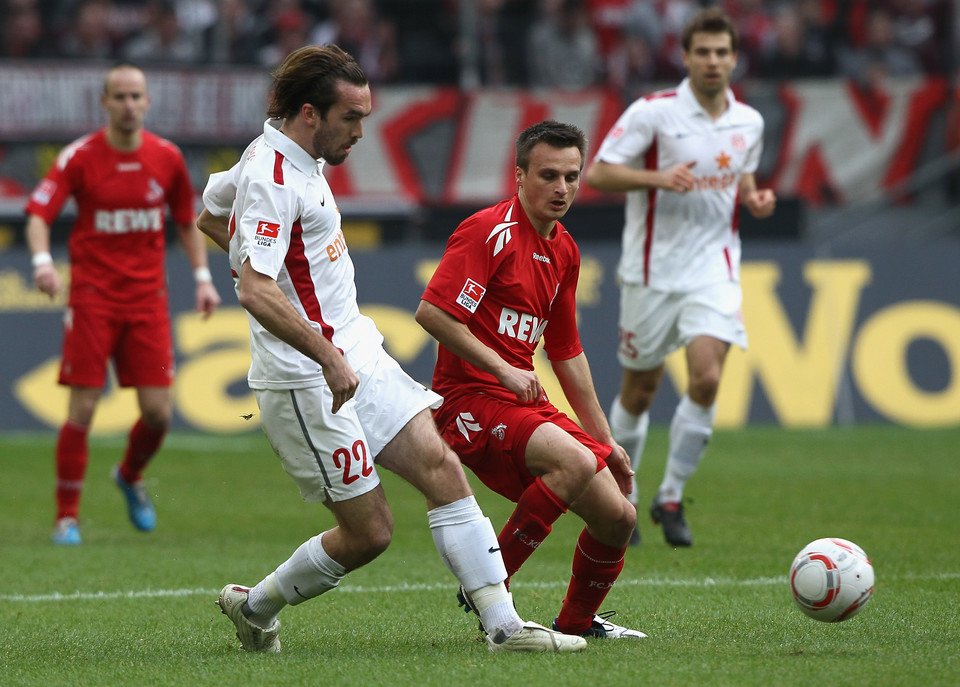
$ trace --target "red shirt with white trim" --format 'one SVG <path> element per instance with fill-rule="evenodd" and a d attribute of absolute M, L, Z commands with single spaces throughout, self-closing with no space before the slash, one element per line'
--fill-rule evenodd
<path fill-rule="evenodd" d="M 533 370 L 533 355 L 542 337 L 547 355 L 552 360 L 567 360 L 582 352 L 576 321 L 575 299 L 580 263 L 579 249 L 571 236 L 558 221 L 550 239 L 544 239 L 534 230 L 516 195 L 470 217 L 461 224 L 449 239 L 443 256 L 422 297 L 467 325 L 473 334 L 510 364 L 520 369 Z M 446 397 L 466 392 L 480 392 L 516 402 L 515 395 L 500 385 L 496 378 L 459 358 L 441 345 L 433 379 L 433 390 Z"/>
<path fill-rule="evenodd" d="M 76 140 L 62 150 L 51 170 L 32 193 L 24 211 L 52 224 L 70 196 L 76 200 L 77 216 L 70 233 L 69 248 L 71 267 L 70 304 L 138 305 L 146 299 L 166 298 L 165 249 L 165 213 L 168 205 L 174 222 L 190 225 L 195 219 L 194 194 L 182 153 L 174 144 L 147 131 L 142 132 L 142 145 L 135 151 L 119 151 L 108 144 L 104 129 Z"/>
<path fill-rule="evenodd" d="M 739 282 L 741 247 L 738 231 L 739 186 L 742 175 L 756 171 L 761 154 L 764 123 L 758 111 L 736 100 L 732 91 L 727 90 L 728 109 L 715 121 L 698 102 L 686 78 L 675 90 L 663 91 L 635 101 L 622 114 L 600 146 L 595 159 L 642 169 L 665 169 L 694 160 L 696 164 L 690 169 L 697 179 L 695 187 L 685 194 L 657 189 L 628 191 L 619 274 L 623 282 L 646 285 L 664 291 L 687 292 L 722 281 Z"/>

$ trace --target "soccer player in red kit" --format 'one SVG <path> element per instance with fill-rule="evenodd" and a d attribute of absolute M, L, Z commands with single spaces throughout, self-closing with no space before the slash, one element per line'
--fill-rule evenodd
<path fill-rule="evenodd" d="M 89 428 L 106 380 L 108 360 L 112 358 L 120 386 L 135 387 L 141 415 L 131 430 L 124 458 L 113 470 L 113 479 L 125 497 L 131 522 L 142 532 L 155 529 L 156 512 L 142 481 L 142 472 L 161 445 L 172 416 L 171 393 L 174 364 L 165 270 L 165 210 L 168 206 L 194 270 L 197 310 L 209 316 L 220 302 L 207 265 L 205 238 L 195 227 L 194 194 L 182 154 L 176 146 L 142 128 L 150 102 L 144 73 L 132 64 L 116 64 L 106 74 L 101 102 L 108 116 L 107 127 L 68 144 L 28 200 L 26 235 L 32 255 L 35 287 L 53 298 L 61 291 L 61 280 L 50 255 L 50 227 L 70 195 L 76 200 L 77 216 L 69 237 L 70 283 L 59 383 L 70 387 L 67 419 L 60 431 L 56 447 L 57 511 L 53 540 L 59 544 L 81 544 L 77 516 L 87 466 Z"/>
<path fill-rule="evenodd" d="M 636 520 L 635 510 L 625 496 L 632 474 L 626 452 L 616 444 L 598 401 L 577 329 L 575 299 L 580 261 L 578 246 L 560 222 L 578 191 L 586 146 L 583 132 L 570 125 L 546 120 L 523 131 L 516 142 L 516 195 L 466 219 L 450 237 L 443 257 L 422 298 L 415 319 L 440 343 L 432 388 L 445 399 L 434 415 L 443 437 L 486 486 L 518 504 L 497 538 L 509 577 L 514 575 L 550 532 L 554 522 L 569 509 L 586 521 L 575 548 L 572 577 L 554 628 L 568 634 L 608 638 L 643 638 L 645 634 L 611 623 L 611 612 L 598 615 L 598 610 L 623 568 L 624 554 Z M 534 370 L 533 355 L 541 338 L 565 395 L 582 423 L 580 427 L 550 403 Z M 461 589 L 460 600 L 468 611 L 472 601 Z"/>

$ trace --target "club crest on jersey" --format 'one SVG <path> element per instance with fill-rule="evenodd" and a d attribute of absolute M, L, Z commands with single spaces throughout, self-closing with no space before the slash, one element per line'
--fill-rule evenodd
<path fill-rule="evenodd" d="M 267 221 L 261 220 L 257 226 L 255 238 L 257 245 L 269 247 L 274 245 L 278 238 L 280 225 L 277 223 L 272 223 Z"/>
<path fill-rule="evenodd" d="M 161 201 L 164 197 L 164 193 L 163 189 L 155 179 L 151 178 L 148 183 L 148 190 L 146 196 L 146 201 L 149 203 L 156 203 Z"/>
<path fill-rule="evenodd" d="M 468 278 L 457 298 L 457 303 L 472 313 L 475 313 L 478 306 L 485 292 L 485 288 L 473 280 Z"/>

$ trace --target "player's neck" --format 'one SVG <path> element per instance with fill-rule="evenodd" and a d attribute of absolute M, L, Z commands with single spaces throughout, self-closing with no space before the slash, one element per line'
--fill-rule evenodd
<path fill-rule="evenodd" d="M 695 97 L 699 103 L 710 116 L 715 120 L 722 116 L 729 106 L 727 99 L 727 95 L 725 90 L 715 94 L 708 94 L 692 89 Z"/>
<path fill-rule="evenodd" d="M 109 127 L 106 130 L 106 138 L 109 145 L 116 150 L 123 152 L 129 152 L 137 150 L 141 146 L 142 140 L 142 129 L 137 129 L 131 132 L 124 131 Z"/>

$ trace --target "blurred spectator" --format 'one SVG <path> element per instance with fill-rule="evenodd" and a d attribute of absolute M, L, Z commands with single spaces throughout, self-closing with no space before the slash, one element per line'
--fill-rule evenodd
<path fill-rule="evenodd" d="M 556 87 L 574 90 L 596 85 L 600 74 L 600 60 L 597 43 L 585 7 L 580 0 L 540 0 L 541 13 L 531 27 L 527 43 L 529 85 L 541 87 Z"/>
<path fill-rule="evenodd" d="M 389 19 L 395 28 L 398 69 L 397 80 L 407 83 L 438 83 L 453 84 L 458 82 L 458 67 L 455 49 L 459 26 L 458 3 L 451 0 L 379 0 L 378 4 L 383 16 Z"/>
<path fill-rule="evenodd" d="M 0 43 L 0 57 L 19 58 L 38 58 L 48 56 L 51 52 L 45 36 L 43 23 L 37 0 L 7 0 L 0 21 L 2 25 L 2 43 Z"/>
<path fill-rule="evenodd" d="M 272 27 L 272 41 L 258 51 L 258 60 L 261 65 L 270 68 L 276 67 L 293 51 L 308 44 L 312 25 L 311 17 L 299 9 L 290 8 L 274 16 Z"/>
<path fill-rule="evenodd" d="M 72 58 L 98 59 L 103 60 L 117 58 L 117 39 L 111 27 L 110 20 L 112 4 L 109 0 L 82 0 L 75 8 L 73 19 L 61 37 L 59 45 L 59 55 Z"/>
<path fill-rule="evenodd" d="M 261 24 L 246 0 L 219 0 L 219 18 L 203 31 L 203 43 L 207 59 L 217 64 L 255 64 L 257 60 L 257 52 L 263 41 Z"/>
<path fill-rule="evenodd" d="M 318 24 L 311 34 L 309 42 L 318 45 L 334 43 L 353 56 L 364 70 L 371 83 L 382 83 L 394 80 L 398 73 L 395 30 L 392 22 L 379 16 L 377 9 L 372 0 L 329 0 L 330 18 Z"/>
<path fill-rule="evenodd" d="M 838 58 L 842 75 L 855 80 L 862 85 L 873 88 L 877 86 L 887 77 L 891 77 L 919 74 L 923 72 L 923 66 L 916 54 L 897 42 L 891 15 L 887 10 L 881 7 L 875 7 L 870 10 L 866 20 L 864 45 L 858 48 L 849 48 L 842 49 Z"/>
<path fill-rule="evenodd" d="M 762 51 L 757 62 L 758 68 L 753 73 L 764 77 L 782 79 L 793 79 L 811 77 L 826 77 L 835 73 L 836 67 L 832 46 L 824 34 L 815 27 L 810 26 L 798 7 L 793 5 L 782 5 L 774 19 L 774 42 Z"/>
<path fill-rule="evenodd" d="M 635 26 L 628 24 L 624 28 L 621 44 L 615 55 L 612 55 L 608 63 L 608 83 L 619 91 L 621 98 L 624 102 L 631 102 L 653 91 L 660 72 L 655 47 L 650 44 L 647 33 Z"/>
<path fill-rule="evenodd" d="M 159 62 L 173 63 L 199 62 L 202 55 L 202 46 L 196 33 L 188 33 L 181 28 L 175 5 L 169 0 L 152 0 L 147 6 L 146 22 L 143 30 L 127 41 L 123 48 L 124 58 L 140 63 Z"/>
<path fill-rule="evenodd" d="M 734 21 L 740 36 L 740 43 L 737 68 L 734 77 L 748 73 L 754 74 L 758 72 L 762 56 L 774 50 L 777 37 L 774 19 L 770 16 L 764 0 L 728 0 L 722 3 L 725 10 Z M 794 13 L 793 3 L 787 3 L 782 7 Z"/>
<path fill-rule="evenodd" d="M 950 61 L 951 4 L 955 0 L 890 0 L 894 36 L 897 42 L 918 56 L 926 72 L 935 73 L 944 73 Z M 955 3 L 952 11 L 960 11 L 960 3 Z"/>

